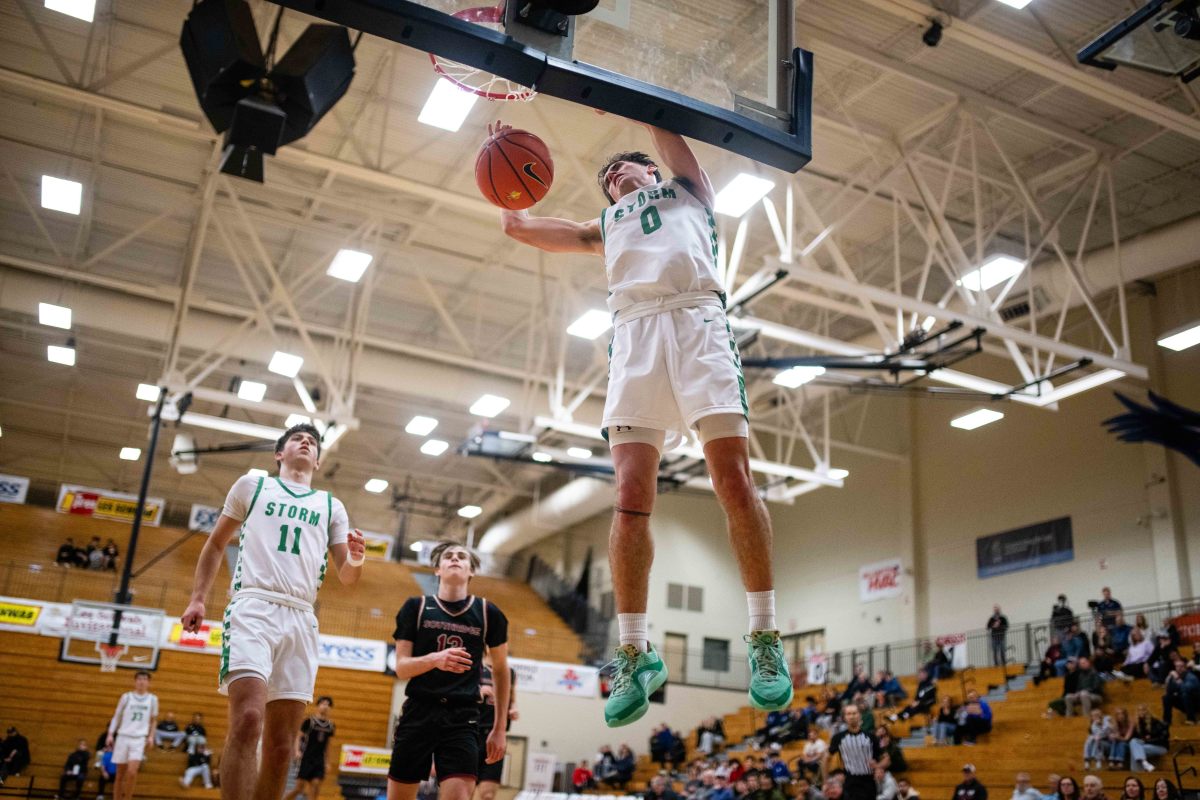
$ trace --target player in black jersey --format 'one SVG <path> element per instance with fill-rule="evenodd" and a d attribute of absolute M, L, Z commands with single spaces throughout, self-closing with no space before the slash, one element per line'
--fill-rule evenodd
<path fill-rule="evenodd" d="M 329 742 L 335 734 L 336 726 L 328 717 L 334 700 L 328 696 L 321 696 L 317 701 L 317 714 L 309 717 L 302 723 L 296 746 L 296 757 L 300 763 L 295 785 L 292 791 L 286 794 L 282 800 L 295 800 L 302 793 L 307 800 L 317 800 L 321 786 L 326 774 L 326 761 Z"/>
<path fill-rule="evenodd" d="M 479 730 L 481 740 L 485 738 L 495 723 L 496 714 L 494 681 L 490 651 L 485 656 L 482 667 L 481 682 L 482 703 Z M 504 759 L 490 763 L 486 759 L 486 755 L 481 748 L 477 777 L 478 781 L 474 800 L 494 800 L 503 774 Z M 516 681 L 515 670 L 509 667 L 510 688 L 507 717 L 505 728 L 507 732 L 511 727 L 511 723 L 517 719 L 519 715 L 516 705 Z"/>
<path fill-rule="evenodd" d="M 419 783 L 429 777 L 431 764 L 437 769 L 440 800 L 469 800 L 476 784 L 481 748 L 486 751 L 485 762 L 495 764 L 503 758 L 506 746 L 506 726 L 497 718 L 483 742 L 478 730 L 481 713 L 481 673 L 485 648 L 490 651 L 495 671 L 494 694 L 496 705 L 507 709 L 511 682 L 507 659 L 507 618 L 492 603 L 468 593 L 468 584 L 479 564 L 478 557 L 462 546 L 446 542 L 434 548 L 431 559 L 439 581 L 437 596 L 413 597 L 406 601 L 396 616 L 396 675 L 408 680 L 405 703 L 394 733 L 394 746 L 389 771 L 388 800 L 415 800 Z"/>

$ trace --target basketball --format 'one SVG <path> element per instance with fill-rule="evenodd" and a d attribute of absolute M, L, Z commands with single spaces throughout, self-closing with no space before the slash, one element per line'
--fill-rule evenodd
<path fill-rule="evenodd" d="M 521 210 L 529 208 L 542 199 L 552 187 L 554 172 L 553 160 L 545 143 L 537 136 L 524 130 L 509 129 L 488 137 L 478 154 L 475 167 L 476 182 L 483 196 L 496 206 L 509 210 Z"/>

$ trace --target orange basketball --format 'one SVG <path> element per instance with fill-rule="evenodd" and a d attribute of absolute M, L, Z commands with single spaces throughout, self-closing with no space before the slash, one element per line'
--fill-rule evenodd
<path fill-rule="evenodd" d="M 553 182 L 554 172 L 553 160 L 544 142 L 538 136 L 523 130 L 511 129 L 487 139 L 478 154 L 475 167 L 476 182 L 483 196 L 495 205 L 508 210 L 522 210 L 532 206 L 547 194 Z"/>

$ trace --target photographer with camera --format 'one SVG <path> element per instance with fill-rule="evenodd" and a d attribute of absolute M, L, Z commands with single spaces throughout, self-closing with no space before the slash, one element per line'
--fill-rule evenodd
<path fill-rule="evenodd" d="M 1111 589 L 1107 586 L 1102 588 L 1103 599 L 1099 601 L 1089 601 L 1088 605 L 1099 620 L 1100 624 L 1107 628 L 1111 628 L 1116 622 L 1117 614 L 1123 610 L 1121 603 L 1112 597 Z"/>

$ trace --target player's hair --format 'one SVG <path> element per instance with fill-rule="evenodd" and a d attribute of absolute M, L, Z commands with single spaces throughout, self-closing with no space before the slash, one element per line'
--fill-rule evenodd
<path fill-rule="evenodd" d="M 148 679 L 153 678 L 150 672 L 146 670 L 139 670 L 134 675 L 135 680 L 139 677 L 144 676 Z"/>
<path fill-rule="evenodd" d="M 627 161 L 647 166 L 653 166 L 655 170 L 654 174 L 657 182 L 662 182 L 661 170 L 656 162 L 647 154 L 641 151 L 626 151 L 611 155 L 597 173 L 597 182 L 601 190 L 610 204 L 615 204 L 616 200 L 609 195 L 605 185 L 605 176 L 611 166 L 618 162 Z"/>
<path fill-rule="evenodd" d="M 322 695 L 317 698 L 316 703 L 318 706 L 323 702 L 328 702 L 331 708 L 334 704 L 333 697 L 326 695 Z"/>
<path fill-rule="evenodd" d="M 287 429 L 281 437 L 276 441 L 274 452 L 277 454 L 281 452 L 290 438 L 295 435 L 301 433 L 308 433 L 313 436 L 317 444 L 317 454 L 319 459 L 321 448 L 321 435 L 315 426 L 309 423 L 299 423 Z"/>
<path fill-rule="evenodd" d="M 436 569 L 439 565 L 443 555 L 450 547 L 458 547 L 466 550 L 469 556 L 470 563 L 473 571 L 477 572 L 481 564 L 479 557 L 474 551 L 464 545 L 449 541 L 442 541 L 434 547 L 431 553 L 431 564 Z"/>

